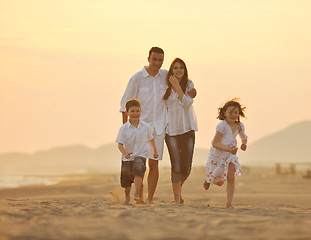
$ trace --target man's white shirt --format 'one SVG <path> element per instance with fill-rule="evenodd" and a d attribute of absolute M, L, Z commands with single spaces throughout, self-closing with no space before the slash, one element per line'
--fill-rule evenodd
<path fill-rule="evenodd" d="M 166 78 L 168 71 L 166 70 L 160 69 L 157 75 L 153 77 L 153 76 L 148 73 L 145 68 L 133 75 L 129 81 L 122 99 L 121 102 L 120 112 L 125 112 L 125 104 L 127 100 L 135 98 L 140 101 L 142 113 L 140 119 L 148 123 L 151 127 L 151 131 L 158 135 L 164 133 L 168 120 L 167 112 L 165 104 L 163 97 L 166 91 L 167 87 Z"/>
<path fill-rule="evenodd" d="M 148 140 L 152 140 L 154 138 L 153 137 L 150 126 L 145 122 L 141 120 L 140 120 L 138 125 L 136 129 L 128 120 L 120 129 L 116 140 L 117 143 L 123 144 L 126 151 L 130 153 L 132 153 L 129 159 L 126 159 L 122 153 L 122 161 L 133 161 L 136 157 L 140 156 L 146 158 L 147 158 L 151 157 L 152 151 L 151 145 L 150 144 Z"/>

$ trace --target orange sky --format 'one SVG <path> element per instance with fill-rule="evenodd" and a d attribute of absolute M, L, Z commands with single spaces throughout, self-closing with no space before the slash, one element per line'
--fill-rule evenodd
<path fill-rule="evenodd" d="M 19 151 L 32 152 L 57 146 L 82 143 L 93 148 L 114 141 L 121 123 L 121 116 L 119 112 L 119 103 L 129 78 L 147 64 L 147 55 L 151 46 L 161 46 L 165 52 L 165 61 L 162 68 L 167 68 L 175 57 L 180 57 L 186 62 L 190 76 L 199 92 L 194 104 L 198 119 L 199 129 L 196 142 L 198 147 L 209 147 L 217 122 L 217 108 L 227 100 L 234 97 L 240 97 L 242 103 L 247 106 L 245 125 L 251 142 L 302 120 L 311 120 L 311 114 L 307 105 L 311 103 L 310 89 L 311 29 L 311 1 L 268 0 L 176 1 L 158 1 L 156 6 L 153 1 L 56 0 L 52 1 L 30 0 L 0 0 L 0 107 L 1 111 L 0 130 L 0 152 Z"/>

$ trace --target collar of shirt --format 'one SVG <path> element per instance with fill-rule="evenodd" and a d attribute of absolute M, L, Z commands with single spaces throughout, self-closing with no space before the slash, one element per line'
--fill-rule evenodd
<path fill-rule="evenodd" d="M 142 72 L 143 70 L 143 77 L 148 77 L 150 75 L 151 76 L 146 69 L 147 66 L 144 66 Z M 161 76 L 161 73 L 160 68 L 158 72 L 154 77 Z"/>
<path fill-rule="evenodd" d="M 132 128 L 136 128 L 136 127 L 135 127 L 131 124 L 129 120 L 126 122 L 126 124 L 127 128 L 134 127 Z M 137 127 L 137 128 L 138 129 L 141 125 L 141 121 L 140 119 Z"/>

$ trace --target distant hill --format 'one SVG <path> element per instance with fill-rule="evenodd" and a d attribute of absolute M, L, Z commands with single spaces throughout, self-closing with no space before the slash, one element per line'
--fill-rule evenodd
<path fill-rule="evenodd" d="M 273 165 L 277 162 L 311 162 L 311 155 L 309 151 L 311 148 L 311 121 L 305 121 L 290 126 L 283 130 L 270 135 L 259 140 L 249 145 L 246 152 L 239 151 L 239 155 L 240 159 L 243 164 L 254 165 Z"/>
<path fill-rule="evenodd" d="M 17 153 L 12 153 L 0 154 L 0 174 L 19 175 L 36 174 L 40 175 L 69 174 L 73 174 L 91 172 L 120 172 L 121 155 L 115 143 L 103 145 L 97 148 L 89 148 L 83 145 L 79 145 L 59 147 L 37 152 L 33 154 Z M 246 152 L 239 151 L 238 154 L 242 165 L 273 165 L 277 162 L 311 162 L 311 157 L 309 150 L 311 147 L 311 121 L 307 121 L 295 124 L 283 130 L 263 138 L 249 145 Z M 196 148 L 194 153 L 193 166 L 204 166 L 208 157 L 209 149 L 204 149 Z M 159 167 L 169 167 L 170 163 L 168 153 L 165 146 L 163 161 L 162 159 Z"/>
<path fill-rule="evenodd" d="M 33 154 L 17 153 L 12 153 L 0 154 L 0 174 L 17 175 L 31 174 L 42 175 L 50 175 L 73 174 L 91 172 L 120 172 L 121 155 L 115 143 L 110 144 L 106 144 L 94 149 L 81 145 L 68 146 L 49 149 L 50 150 L 39 151 Z M 196 166 L 205 164 L 206 159 L 209 151 L 205 149 L 195 149 L 194 164 Z M 170 164 L 167 150 L 165 147 L 164 158 L 160 164 L 161 167 L 168 167 Z"/>

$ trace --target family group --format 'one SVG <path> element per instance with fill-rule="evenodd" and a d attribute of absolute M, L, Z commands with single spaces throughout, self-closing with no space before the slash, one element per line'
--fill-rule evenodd
<path fill-rule="evenodd" d="M 146 160 L 148 159 L 149 172 L 147 178 L 147 203 L 152 204 L 159 177 L 159 161 L 162 160 L 164 144 L 165 140 L 169 154 L 171 165 L 171 179 L 174 198 L 173 202 L 177 204 L 183 204 L 182 187 L 191 172 L 195 141 L 195 133 L 198 129 L 195 113 L 192 105 L 197 93 L 193 83 L 188 77 L 188 72 L 185 62 L 178 57 L 172 62 L 168 71 L 161 68 L 164 60 L 164 51 L 158 47 L 152 47 L 149 52 L 148 65 L 131 77 L 122 98 L 120 111 L 122 115 L 123 124 L 119 131 L 116 141 L 122 155 L 121 178 L 121 185 L 125 191 L 125 204 L 129 204 L 131 187 L 133 182 L 135 187 L 134 199 L 138 205 L 144 203 L 143 190 L 143 180 L 146 169 Z M 247 137 L 244 126 L 240 121 L 240 117 L 245 117 L 245 107 L 241 106 L 237 99 L 232 99 L 218 109 L 218 119 L 222 121 L 217 125 L 215 135 L 213 139 L 206 166 L 206 178 L 203 185 L 204 189 L 208 190 L 211 183 L 220 186 L 227 180 L 227 208 L 231 208 L 235 185 L 235 175 L 241 175 L 242 171 L 236 154 L 238 149 L 236 138 L 238 134 L 241 138 L 241 150 L 246 151 Z"/>

